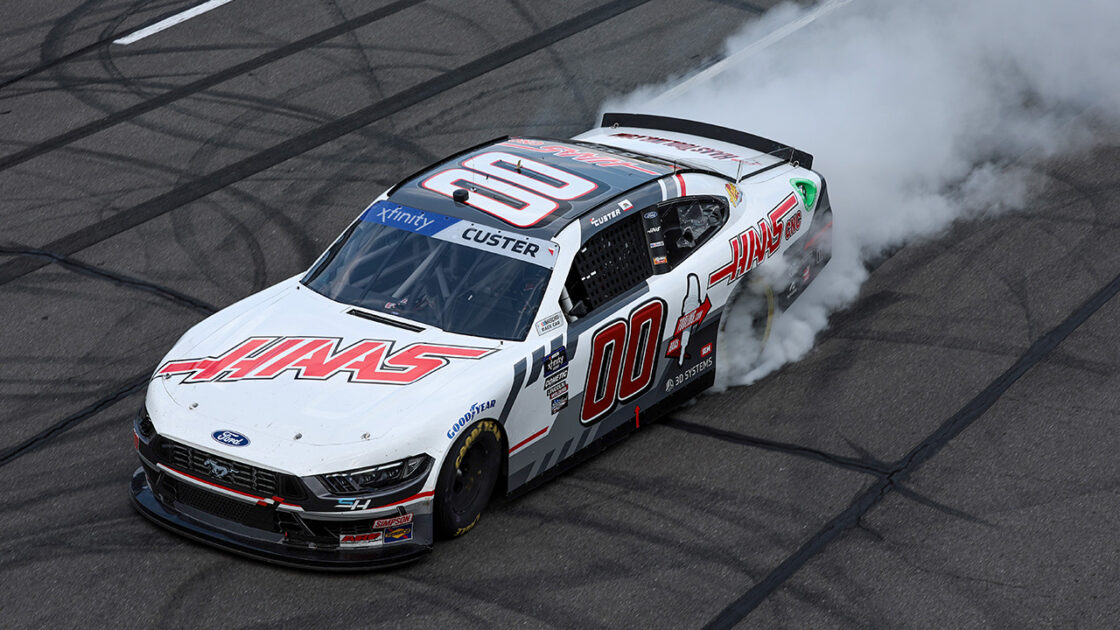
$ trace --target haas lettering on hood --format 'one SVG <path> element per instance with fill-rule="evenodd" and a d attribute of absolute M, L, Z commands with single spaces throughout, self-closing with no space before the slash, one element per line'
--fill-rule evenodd
<path fill-rule="evenodd" d="M 296 379 L 324 380 L 345 372 L 350 382 L 403 385 L 411 384 L 449 364 L 452 359 L 479 359 L 491 353 L 493 349 L 425 343 L 415 343 L 393 352 L 393 341 L 364 339 L 340 350 L 340 338 L 295 337 L 251 337 L 216 357 L 168 361 L 156 371 L 155 376 L 169 377 L 185 373 L 182 383 L 227 382 L 248 379 L 271 379 L 291 369 Z"/>

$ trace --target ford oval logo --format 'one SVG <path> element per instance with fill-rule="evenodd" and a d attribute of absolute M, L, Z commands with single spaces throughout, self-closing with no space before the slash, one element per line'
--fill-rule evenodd
<path fill-rule="evenodd" d="M 220 430 L 212 433 L 212 438 L 216 441 L 225 445 L 238 447 L 247 446 L 250 442 L 247 437 L 234 431 L 224 430 Z"/>

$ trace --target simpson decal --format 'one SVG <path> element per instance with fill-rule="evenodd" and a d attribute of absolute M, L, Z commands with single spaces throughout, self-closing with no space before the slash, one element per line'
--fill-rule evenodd
<path fill-rule="evenodd" d="M 376 520 L 371 527 L 377 529 L 388 527 L 394 527 L 406 524 L 411 523 L 413 519 L 413 513 L 408 513 L 402 516 Z"/>

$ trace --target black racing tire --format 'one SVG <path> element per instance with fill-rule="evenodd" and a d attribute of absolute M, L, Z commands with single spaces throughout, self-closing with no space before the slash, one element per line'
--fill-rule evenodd
<path fill-rule="evenodd" d="M 768 339 L 775 312 L 775 298 L 769 285 L 764 283 L 750 284 L 749 278 L 741 281 L 730 297 L 722 315 L 717 334 L 716 351 L 716 388 L 723 389 L 735 385 L 735 377 L 745 374 L 758 364 Z"/>
<path fill-rule="evenodd" d="M 500 473 L 502 457 L 501 449 L 503 442 L 501 430 L 497 422 L 490 420 L 482 420 L 468 427 L 450 448 L 439 473 L 434 501 L 434 524 L 437 535 L 446 538 L 461 536 L 474 527 L 488 503 Z"/>

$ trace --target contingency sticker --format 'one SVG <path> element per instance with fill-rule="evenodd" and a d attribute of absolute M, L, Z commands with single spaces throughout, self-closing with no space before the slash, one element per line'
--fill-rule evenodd
<path fill-rule="evenodd" d="M 536 323 L 536 328 L 538 335 L 543 335 L 555 329 L 560 327 L 563 320 L 563 315 L 559 312 L 557 312 L 544 318 Z"/>
<path fill-rule="evenodd" d="M 548 376 L 567 366 L 568 362 L 565 348 L 561 347 L 544 357 L 543 364 L 545 376 Z"/>

